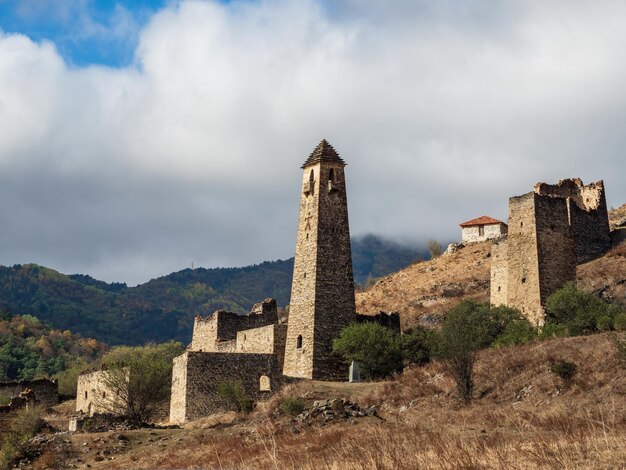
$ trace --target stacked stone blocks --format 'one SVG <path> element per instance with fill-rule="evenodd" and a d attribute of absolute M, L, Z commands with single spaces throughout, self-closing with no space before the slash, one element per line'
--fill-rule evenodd
<path fill-rule="evenodd" d="M 542 325 L 545 317 L 545 304 L 548 297 L 568 282 L 576 282 L 576 264 L 595 258 L 610 246 L 610 236 L 603 181 L 584 186 L 580 179 L 561 180 L 556 186 L 538 182 L 533 191 L 524 195 L 510 198 L 508 237 L 495 242 L 492 248 L 491 285 L 491 304 L 496 305 L 506 305 L 519 309 L 533 324 Z"/>

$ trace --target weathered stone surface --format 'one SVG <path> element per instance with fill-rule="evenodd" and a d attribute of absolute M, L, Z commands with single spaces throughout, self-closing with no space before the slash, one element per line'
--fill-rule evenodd
<path fill-rule="evenodd" d="M 26 380 L 10 382 L 0 382 L 0 395 L 11 397 L 19 397 L 23 392 L 28 391 L 32 392 L 32 401 L 46 408 L 54 405 L 59 402 L 58 389 L 58 384 L 56 380 L 42 379 L 36 380 Z"/>
<path fill-rule="evenodd" d="M 197 316 L 194 322 L 193 338 L 190 350 L 212 352 L 220 351 L 225 352 L 235 351 L 237 334 L 241 331 L 271 325 L 279 323 L 276 303 L 275 299 L 267 299 L 263 302 L 256 304 L 248 315 L 240 315 L 232 312 L 218 311 L 207 317 Z"/>
<path fill-rule="evenodd" d="M 608 248 L 611 242 L 603 181 L 584 186 L 580 179 L 568 179 L 553 185 L 539 182 L 531 193 L 509 199 L 509 224 L 508 239 L 495 243 L 492 247 L 491 284 L 491 303 L 495 305 L 503 304 L 520 309 L 534 324 L 543 325 L 545 313 L 544 308 L 547 298 L 566 283 L 576 281 L 576 265 L 598 256 Z"/>
<path fill-rule="evenodd" d="M 388 313 L 382 311 L 375 315 L 356 314 L 356 323 L 376 323 L 392 330 L 399 334 L 401 333 L 400 316 L 398 312 L 394 312 Z"/>
<path fill-rule="evenodd" d="M 174 423 L 180 423 L 206 416 L 212 413 L 226 409 L 228 404 L 223 402 L 218 395 L 218 389 L 221 384 L 227 382 L 239 382 L 243 387 L 247 396 L 255 400 L 267 398 L 272 390 L 276 390 L 280 382 L 280 372 L 275 354 L 212 353 L 188 351 L 174 359 L 172 387 L 172 398 L 170 404 L 170 421 Z M 269 391 L 267 385 L 269 379 Z"/>
<path fill-rule="evenodd" d="M 336 420 L 351 420 L 368 416 L 378 416 L 378 412 L 377 408 L 373 406 L 363 409 L 356 403 L 340 398 L 315 401 L 311 407 L 294 418 L 294 422 L 310 425 L 313 424 L 320 424 L 324 425 Z"/>
<path fill-rule="evenodd" d="M 595 258 L 611 246 L 610 229 L 604 184 L 602 180 L 585 186 L 579 178 L 562 180 L 554 185 L 543 183 L 535 185 L 534 192 L 538 195 L 559 198 L 565 200 L 568 213 L 568 219 L 574 244 L 577 264 L 583 263 Z"/>
<path fill-rule="evenodd" d="M 480 226 L 476 226 L 462 227 L 462 242 L 467 243 L 475 243 L 497 238 L 507 234 L 507 225 L 503 223 L 496 224 L 488 224 Z"/>
<path fill-rule="evenodd" d="M 497 306 L 507 304 L 508 268 L 508 238 L 504 237 L 493 243 L 491 250 L 491 266 L 490 299 L 491 304 Z"/>
<path fill-rule="evenodd" d="M 76 404 L 76 411 L 92 416 L 97 413 L 108 413 L 112 412 L 123 413 L 125 407 L 116 390 L 113 390 L 111 386 L 111 380 L 106 377 L 112 371 L 104 370 L 98 370 L 96 371 L 87 371 L 81 374 L 78 378 Z M 130 369 L 126 368 L 124 372 L 126 381 L 130 380 Z"/>
<path fill-rule="evenodd" d="M 355 302 L 344 168 L 345 164 L 329 144 L 323 140 L 304 165 L 294 268 L 283 372 L 287 376 L 314 379 L 346 379 L 348 371 L 346 366 L 332 356 L 332 342 L 343 328 L 355 320 Z"/>

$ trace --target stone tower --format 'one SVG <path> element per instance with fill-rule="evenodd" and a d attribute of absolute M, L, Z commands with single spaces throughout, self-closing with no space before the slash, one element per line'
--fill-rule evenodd
<path fill-rule="evenodd" d="M 586 185 L 578 178 L 561 180 L 556 184 L 537 183 L 531 193 L 509 199 L 509 222 L 508 239 L 498 241 L 492 248 L 491 285 L 491 304 L 496 305 L 506 305 L 520 309 L 532 322 L 540 325 L 544 323 L 546 299 L 568 282 L 576 282 L 576 266 L 599 256 L 611 246 L 611 242 L 604 183 L 600 181 Z"/>
<path fill-rule="evenodd" d="M 283 372 L 285 376 L 324 380 L 346 379 L 348 371 L 337 359 L 332 357 L 332 342 L 343 328 L 356 320 L 354 288 L 344 169 L 346 165 L 334 149 L 326 140 L 322 140 L 302 166 L 303 175 L 295 258 Z"/>

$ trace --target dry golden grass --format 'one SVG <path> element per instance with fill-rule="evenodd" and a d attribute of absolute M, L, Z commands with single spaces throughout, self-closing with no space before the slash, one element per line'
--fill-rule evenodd
<path fill-rule="evenodd" d="M 623 468 L 626 461 L 626 375 L 623 363 L 619 362 L 611 333 L 585 337 L 556 339 L 528 345 L 483 351 L 479 357 L 476 373 L 476 399 L 466 407 L 456 399 L 453 384 L 436 363 L 407 371 L 389 382 L 360 385 L 305 382 L 288 386 L 246 419 L 210 428 L 159 431 L 153 442 L 147 442 L 147 430 L 128 433 L 132 441 L 131 449 L 112 461 L 92 462 L 93 468 L 286 469 L 442 469 Z M 273 412 L 286 396 L 304 396 L 307 400 L 340 396 L 358 400 L 361 405 L 377 404 L 383 419 L 370 418 L 319 426 L 293 423 L 288 417 L 277 417 Z M 550 361 L 564 359 L 576 362 L 579 370 L 571 386 L 567 387 L 549 369 Z"/>
<path fill-rule="evenodd" d="M 380 279 L 373 287 L 366 291 L 356 293 L 357 312 L 374 314 L 380 311 L 400 311 L 403 326 L 410 326 L 416 323 L 421 315 L 439 315 L 456 304 L 463 298 L 470 298 L 480 301 L 487 301 L 489 297 L 490 259 L 491 242 L 485 242 L 470 245 L 451 255 L 441 256 L 433 260 L 416 263 L 403 270 Z"/>
<path fill-rule="evenodd" d="M 626 218 L 626 204 L 624 204 L 618 208 L 609 210 L 609 219 L 611 228 L 612 230 L 615 226 Z"/>
<path fill-rule="evenodd" d="M 578 284 L 581 288 L 590 292 L 602 292 L 604 297 L 612 300 L 618 303 L 626 304 L 626 239 L 621 239 L 621 241 L 617 241 L 614 245 L 604 256 L 592 261 L 578 266 L 577 271 L 577 280 Z M 626 228 L 619 231 L 626 232 Z"/>
<path fill-rule="evenodd" d="M 422 316 L 439 317 L 463 299 L 472 299 L 483 302 L 489 300 L 489 287 L 491 260 L 490 255 L 491 241 L 469 245 L 454 254 L 414 264 L 398 272 L 382 278 L 368 290 L 356 294 L 357 311 L 361 313 L 374 314 L 382 310 L 387 312 L 400 311 L 402 326 L 406 328 L 416 324 Z M 626 229 L 622 229 L 617 232 L 624 235 L 615 236 L 615 245 L 604 256 L 577 267 L 577 278 L 580 286 L 590 292 L 596 292 L 600 289 L 606 289 L 608 297 L 612 299 L 626 299 Z M 616 221 L 626 216 L 626 205 L 610 212 L 611 221 Z"/>

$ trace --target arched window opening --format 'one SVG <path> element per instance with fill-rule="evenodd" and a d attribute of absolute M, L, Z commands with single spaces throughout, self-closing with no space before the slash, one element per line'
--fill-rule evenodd
<path fill-rule="evenodd" d="M 297 338 L 297 349 L 302 349 L 302 335 L 299 335 Z"/>
<path fill-rule="evenodd" d="M 337 186 L 336 188 L 335 180 L 334 169 L 330 168 L 328 175 L 328 180 L 327 184 L 328 188 L 328 193 L 333 193 L 337 191 Z"/>
<path fill-rule="evenodd" d="M 106 397 L 106 392 L 103 392 L 102 394 L 102 398 L 105 399 Z"/>
<path fill-rule="evenodd" d="M 84 393 L 84 398 L 87 399 L 88 397 L 88 393 L 86 390 Z"/>
<path fill-rule="evenodd" d="M 261 392 L 266 391 L 271 391 L 271 386 L 269 377 L 265 375 L 262 375 L 259 380 L 259 388 Z"/>
<path fill-rule="evenodd" d="M 315 174 L 313 168 L 310 172 L 309 181 L 309 187 L 310 195 L 314 195 L 314 194 Z"/>

